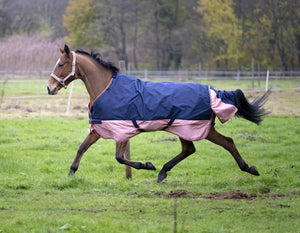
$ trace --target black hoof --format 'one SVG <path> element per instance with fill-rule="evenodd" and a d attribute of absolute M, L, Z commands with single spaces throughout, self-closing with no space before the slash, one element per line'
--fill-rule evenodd
<path fill-rule="evenodd" d="M 249 173 L 256 176 L 260 176 L 260 175 L 256 167 L 255 166 L 251 166 L 249 169 Z"/>
<path fill-rule="evenodd" d="M 68 176 L 73 176 L 75 174 L 75 170 L 71 169 L 70 170 Z"/>
<path fill-rule="evenodd" d="M 146 162 L 145 165 L 146 169 L 149 170 L 156 170 L 156 167 L 150 162 Z"/>
<path fill-rule="evenodd" d="M 70 170 L 68 176 L 73 176 L 74 174 L 78 169 L 78 167 L 72 166 L 71 165 Z"/>
<path fill-rule="evenodd" d="M 157 180 L 158 183 L 162 182 L 165 178 L 166 180 L 167 175 L 165 170 L 162 169 L 159 173 Z"/>

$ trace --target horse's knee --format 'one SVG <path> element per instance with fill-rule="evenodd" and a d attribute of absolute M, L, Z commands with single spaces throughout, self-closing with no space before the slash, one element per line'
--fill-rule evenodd
<path fill-rule="evenodd" d="M 188 142 L 190 143 L 184 144 L 182 146 L 182 153 L 185 155 L 190 155 L 194 153 L 195 153 L 196 150 L 194 144 L 192 142 Z"/>
<path fill-rule="evenodd" d="M 193 144 L 187 148 L 184 149 L 186 150 L 182 151 L 186 154 L 190 155 L 196 152 L 196 149 Z"/>

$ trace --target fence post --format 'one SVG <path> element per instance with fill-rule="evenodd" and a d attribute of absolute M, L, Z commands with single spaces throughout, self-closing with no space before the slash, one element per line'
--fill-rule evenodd
<path fill-rule="evenodd" d="M 131 160 L 130 149 L 130 140 L 128 140 L 128 141 L 125 152 L 124 151 L 124 155 L 125 159 L 130 160 Z M 125 176 L 127 179 L 131 179 L 132 177 L 132 171 L 130 166 L 125 165 Z M 124 60 L 120 60 L 119 63 L 119 67 L 122 73 L 126 74 L 125 60 L 124 62 Z"/>
<path fill-rule="evenodd" d="M 178 80 L 181 81 L 182 81 L 182 75 L 180 70 L 177 71 L 178 76 Z"/>
<path fill-rule="evenodd" d="M 66 111 L 66 115 L 70 114 L 69 113 L 70 106 L 72 94 L 73 87 L 74 85 L 74 81 L 73 83 L 72 81 L 70 90 L 69 95 L 68 102 Z"/>
<path fill-rule="evenodd" d="M 260 64 L 261 63 L 257 62 L 257 73 L 258 79 L 258 83 L 259 89 L 261 87 L 260 80 Z"/>
<path fill-rule="evenodd" d="M 146 68 L 144 71 L 144 80 L 147 81 L 148 79 L 148 70 Z"/>
<path fill-rule="evenodd" d="M 269 70 L 267 70 L 266 79 L 266 83 L 265 92 L 269 91 L 268 90 L 269 74 Z"/>
<path fill-rule="evenodd" d="M 202 63 L 200 62 L 199 62 L 198 71 L 198 75 L 201 80 L 202 67 Z"/>
<path fill-rule="evenodd" d="M 8 82 L 9 78 L 6 78 L 2 83 L 2 88 L 0 85 L 1 89 L 0 87 L 1 92 L 0 105 L 1 106 L 3 102 L 5 91 L 5 84 Z"/>
<path fill-rule="evenodd" d="M 254 89 L 254 58 L 252 57 L 251 63 L 251 67 L 252 79 L 252 89 Z"/>

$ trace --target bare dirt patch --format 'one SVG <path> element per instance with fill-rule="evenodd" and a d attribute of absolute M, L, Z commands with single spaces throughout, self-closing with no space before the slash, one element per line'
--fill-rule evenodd
<path fill-rule="evenodd" d="M 211 193 L 205 194 L 190 192 L 186 190 L 178 189 L 180 190 L 172 190 L 168 193 L 164 194 L 163 196 L 167 198 L 197 198 L 202 197 L 206 199 L 217 200 L 254 200 L 258 198 L 270 198 L 274 199 L 281 198 L 285 196 L 284 194 L 263 194 L 258 196 L 254 194 L 249 194 L 240 190 L 236 190 L 224 192 L 217 193 Z"/>
<path fill-rule="evenodd" d="M 168 193 L 164 195 L 165 197 L 170 198 L 195 198 L 202 197 L 206 199 L 221 200 L 229 199 L 232 200 L 238 200 L 245 199 L 252 200 L 256 198 L 256 196 L 250 195 L 245 192 L 238 190 L 231 191 L 218 193 L 213 193 L 203 194 L 203 195 L 199 193 L 189 192 L 190 191 L 179 189 L 181 190 L 172 190 Z"/>
<path fill-rule="evenodd" d="M 203 197 L 207 199 L 218 200 L 227 200 L 225 199 L 234 200 L 244 200 L 242 199 L 253 200 L 259 198 L 270 198 L 274 199 L 281 198 L 285 196 L 284 194 L 260 194 L 262 195 L 249 194 L 245 192 L 243 192 L 239 190 L 233 190 L 235 191 L 231 191 L 219 193 L 213 193 L 205 194 Z"/>
<path fill-rule="evenodd" d="M 196 193 L 190 192 L 186 190 L 173 190 L 171 191 L 165 195 L 165 197 L 170 198 L 196 198 L 201 196 L 201 194 L 200 193 Z"/>
<path fill-rule="evenodd" d="M 88 119 L 88 110 L 87 105 L 89 101 L 88 95 L 73 94 L 71 103 L 68 115 L 66 114 L 68 99 L 68 93 L 63 93 L 58 96 L 49 96 L 45 94 L 44 95 L 28 96 L 25 95 L 21 96 L 9 96 L 5 97 L 4 102 L 0 106 L 0 119 L 13 118 L 25 118 L 48 117 L 66 117 L 66 116 L 78 119 Z"/>
<path fill-rule="evenodd" d="M 252 200 L 256 198 L 256 196 L 250 195 L 245 192 L 243 192 L 239 190 L 233 190 L 235 191 L 231 191 L 219 193 L 211 193 L 204 195 L 204 198 L 208 199 L 219 200 L 231 199 L 232 200 L 238 200 L 245 199 Z"/>

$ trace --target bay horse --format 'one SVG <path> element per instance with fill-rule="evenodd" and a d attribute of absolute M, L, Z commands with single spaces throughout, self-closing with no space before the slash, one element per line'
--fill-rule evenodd
<path fill-rule="evenodd" d="M 215 90 L 211 87 L 204 86 L 200 84 L 163 82 L 159 83 L 145 82 L 133 77 L 128 77 L 119 73 L 119 69 L 111 62 L 104 61 L 98 53 L 94 52 L 90 54 L 81 50 L 73 51 L 66 45 L 60 49 L 61 54 L 47 83 L 47 90 L 49 95 L 56 95 L 61 88 L 67 88 L 68 84 L 76 79 L 82 79 L 90 98 L 89 108 L 90 120 L 90 132 L 79 148 L 76 156 L 70 168 L 69 175 L 73 175 L 78 169 L 81 158 L 91 145 L 95 143 L 100 137 L 114 139 L 116 143 L 116 160 L 120 163 L 137 169 L 156 170 L 155 166 L 150 162 L 143 163 L 129 160 L 123 156 L 129 139 L 139 133 L 146 131 L 164 130 L 179 136 L 182 148 L 181 152 L 168 162 L 164 164 L 158 175 L 157 182 L 162 182 L 167 176 L 167 172 L 184 159 L 195 152 L 193 141 L 205 139 L 223 147 L 230 152 L 241 170 L 256 176 L 260 175 L 255 166 L 249 167 L 239 153 L 232 138 L 224 136 L 214 128 L 216 115 L 222 123 L 228 120 L 234 115 L 244 118 L 258 125 L 268 112 L 262 107 L 271 91 L 266 92 L 263 96 L 249 103 L 241 90 L 228 92 Z M 172 102 L 158 102 L 165 99 L 172 100 Z M 127 97 L 120 96 L 121 93 L 131 96 Z M 190 107 L 194 101 L 196 106 Z M 165 110 L 167 115 L 162 115 Z M 142 93 L 146 95 L 141 97 Z"/>

